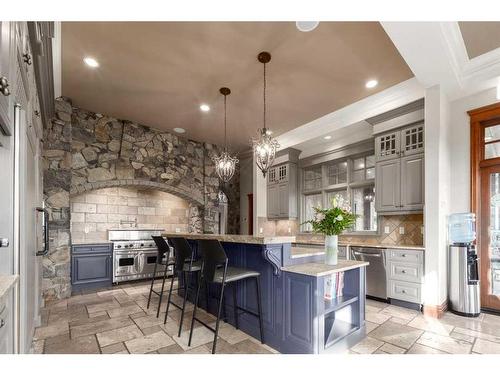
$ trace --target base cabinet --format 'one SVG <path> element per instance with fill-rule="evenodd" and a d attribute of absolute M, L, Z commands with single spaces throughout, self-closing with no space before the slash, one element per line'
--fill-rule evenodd
<path fill-rule="evenodd" d="M 95 245 L 76 245 L 72 247 L 71 275 L 73 291 L 103 287 L 112 285 L 113 266 L 112 263 L 112 245 L 104 244 L 97 244 Z"/>
<path fill-rule="evenodd" d="M 387 294 L 389 298 L 416 304 L 422 304 L 422 286 L 424 279 L 424 252 L 421 250 L 386 249 L 386 255 L 388 267 L 387 278 Z"/>
<path fill-rule="evenodd" d="M 11 290 L 2 298 L 0 298 L 0 354 L 14 354 L 14 325 L 12 312 L 13 308 L 13 291 Z"/>

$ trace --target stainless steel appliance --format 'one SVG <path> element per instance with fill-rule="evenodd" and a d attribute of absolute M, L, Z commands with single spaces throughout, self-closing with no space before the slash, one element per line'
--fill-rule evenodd
<path fill-rule="evenodd" d="M 367 296 L 369 296 L 384 300 L 388 299 L 387 298 L 386 261 L 385 248 L 363 247 L 352 246 L 350 249 L 350 259 L 361 261 L 366 261 L 370 263 L 366 268 L 366 280 Z"/>
<path fill-rule="evenodd" d="M 471 317 L 479 316 L 480 312 L 480 284 L 479 280 L 477 251 L 473 244 L 455 244 L 449 246 L 449 277 L 448 294 L 450 310 L 460 315 Z"/>
<path fill-rule="evenodd" d="M 157 256 L 157 248 L 151 236 L 161 235 L 159 230 L 145 229 L 121 229 L 119 230 L 110 230 L 108 233 L 108 239 L 113 242 L 113 283 L 133 280 L 152 278 Z M 158 277 L 163 276 L 165 270 L 159 269 L 156 274 Z M 168 275 L 172 273 L 171 266 L 168 271 Z"/>
<path fill-rule="evenodd" d="M 480 315 L 480 287 L 478 267 L 479 260 L 474 242 L 476 238 L 475 217 L 474 213 L 457 213 L 449 216 L 449 239 L 450 243 L 449 250 L 448 291 L 449 307 L 452 312 L 463 316 L 474 317 Z"/>

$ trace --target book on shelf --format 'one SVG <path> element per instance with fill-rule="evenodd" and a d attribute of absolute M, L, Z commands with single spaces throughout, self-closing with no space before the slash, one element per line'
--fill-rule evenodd
<path fill-rule="evenodd" d="M 324 288 L 325 290 L 324 294 L 324 298 L 330 300 L 343 296 L 344 280 L 344 272 L 339 272 L 330 275 L 325 278 L 325 284 Z"/>

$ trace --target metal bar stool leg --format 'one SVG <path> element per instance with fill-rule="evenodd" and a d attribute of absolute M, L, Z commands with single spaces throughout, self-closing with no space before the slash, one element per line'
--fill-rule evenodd
<path fill-rule="evenodd" d="M 157 266 L 157 262 L 155 262 L 155 263 L 151 285 L 148 299 L 147 308 L 148 309 L 149 309 L 150 303 L 151 298 L 154 284 L 154 281 L 156 276 Z"/>
<path fill-rule="evenodd" d="M 259 323 L 260 333 L 261 343 L 264 344 L 263 324 L 262 318 L 261 303 L 260 283 L 260 278 L 259 276 L 255 278 L 256 282 L 257 302 L 258 313 Z"/>
<path fill-rule="evenodd" d="M 168 265 L 166 265 L 165 268 L 164 276 L 163 277 L 162 284 L 159 301 L 157 311 L 156 317 L 158 318 L 159 316 L 162 300 L 164 289 L 164 287 L 167 276 Z"/>
<path fill-rule="evenodd" d="M 185 271 L 181 273 L 183 273 L 184 293 L 183 303 L 182 305 L 180 322 L 179 326 L 178 337 L 182 336 L 181 335 L 182 328 L 183 324 L 184 315 L 186 303 L 188 291 L 187 276 Z"/>
<path fill-rule="evenodd" d="M 220 317 L 223 305 L 224 295 L 225 284 L 224 281 L 221 285 L 220 297 L 219 299 L 217 316 L 213 345 L 212 350 L 212 354 L 215 354 L 217 341 L 218 333 L 219 329 Z"/>
<path fill-rule="evenodd" d="M 205 291 L 206 307 L 206 312 L 209 313 L 209 286 L 207 282 L 205 282 Z"/>
<path fill-rule="evenodd" d="M 237 284 L 235 281 L 232 286 L 233 299 L 233 303 L 234 315 L 235 325 L 236 329 L 239 329 L 239 321 L 237 305 Z"/>
<path fill-rule="evenodd" d="M 165 310 L 164 324 L 166 324 L 168 316 L 168 313 L 171 301 L 171 297 L 173 289 L 173 286 L 175 278 L 175 269 L 172 276 L 169 292 L 167 304 L 166 311 Z"/>
<path fill-rule="evenodd" d="M 188 345 L 189 347 L 191 344 L 193 331 L 194 325 L 195 320 L 196 316 L 198 302 L 201 286 L 201 273 L 200 273 L 198 285 L 196 294 L 194 307 L 189 336 Z"/>

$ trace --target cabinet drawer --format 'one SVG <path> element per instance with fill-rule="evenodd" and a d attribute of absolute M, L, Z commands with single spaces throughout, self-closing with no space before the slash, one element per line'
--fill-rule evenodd
<path fill-rule="evenodd" d="M 404 301 L 416 303 L 421 303 L 421 284 L 407 282 L 394 280 L 389 280 L 388 287 L 388 297 Z"/>
<path fill-rule="evenodd" d="M 112 244 L 87 244 L 85 245 L 73 245 L 72 248 L 72 253 L 76 254 L 87 253 L 108 253 L 112 252 Z"/>
<path fill-rule="evenodd" d="M 389 279 L 419 283 L 422 283 L 423 267 L 421 264 L 414 263 L 398 262 L 389 261 Z"/>
<path fill-rule="evenodd" d="M 417 263 L 423 265 L 423 252 L 419 250 L 411 250 L 391 249 L 387 249 L 386 254 L 389 261 L 398 261 L 407 263 L 408 262 L 413 263 Z"/>

